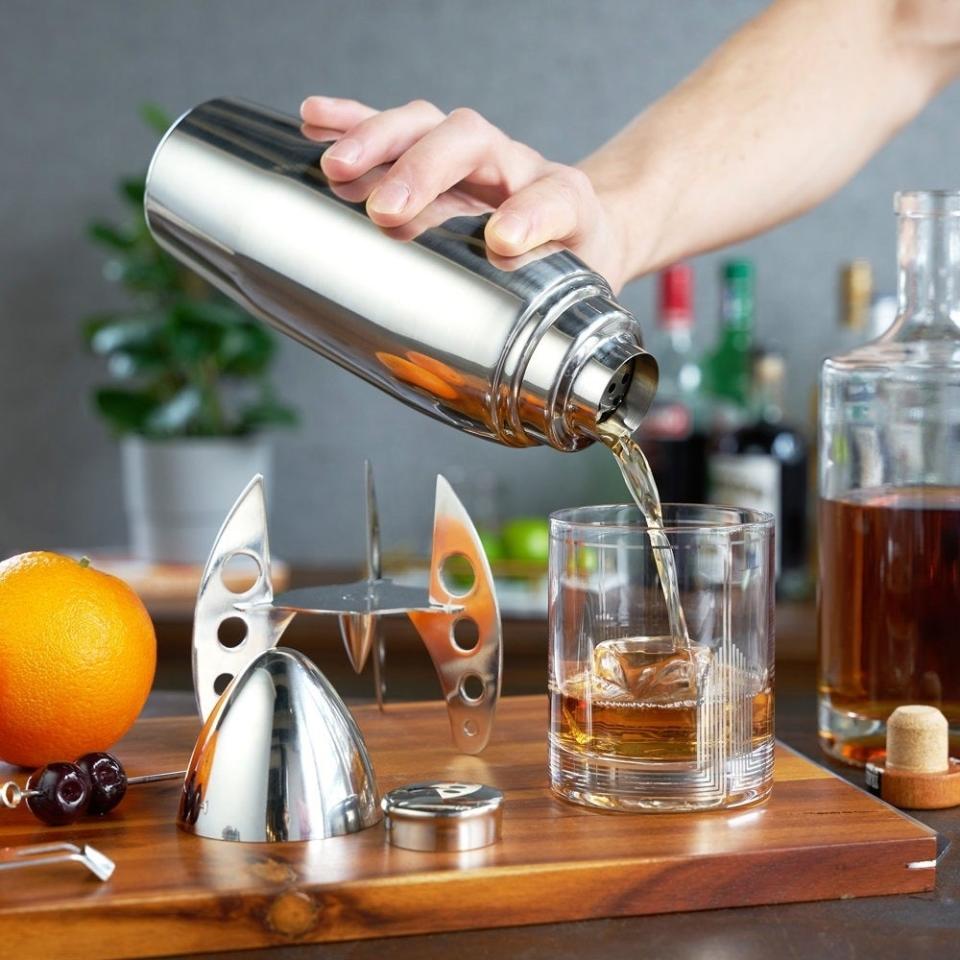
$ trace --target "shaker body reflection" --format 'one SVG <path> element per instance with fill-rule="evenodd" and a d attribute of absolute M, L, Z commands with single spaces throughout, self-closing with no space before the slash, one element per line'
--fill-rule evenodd
<path fill-rule="evenodd" d="M 305 135 L 297 119 L 243 101 L 220 98 L 187 112 L 168 132 L 155 152 L 147 179 L 144 214 L 159 244 L 261 319 L 413 407 L 462 430 L 509 445 L 548 444 L 560 450 L 576 450 L 596 440 L 598 422 L 609 419 L 630 434 L 639 425 L 656 389 L 656 362 L 643 349 L 638 322 L 614 300 L 608 284 L 566 249 L 506 266 L 488 253 L 482 238 L 486 216 L 454 217 L 403 243 L 388 238 L 367 218 L 363 203 L 352 202 L 348 188 L 329 184 L 318 166 L 326 146 Z"/>

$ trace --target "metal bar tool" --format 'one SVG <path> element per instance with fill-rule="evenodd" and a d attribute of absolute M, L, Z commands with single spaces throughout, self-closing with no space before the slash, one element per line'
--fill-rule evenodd
<path fill-rule="evenodd" d="M 49 843 L 45 844 L 0 849 L 0 871 L 70 862 L 77 862 L 82 864 L 102 882 L 109 880 L 115 869 L 115 862 L 93 847 L 86 844 L 81 847 L 71 843 Z"/>
<path fill-rule="evenodd" d="M 377 700 L 383 704 L 385 652 L 377 633 L 380 617 L 407 614 L 422 639 L 435 666 L 447 707 L 454 744 L 464 753 L 479 753 L 489 740 L 501 684 L 502 660 L 502 630 L 492 575 L 478 534 L 468 514 L 448 482 L 438 474 L 429 587 L 402 586 L 381 575 L 378 513 L 370 464 L 365 465 L 367 550 L 366 578 L 353 583 L 295 589 L 275 597 L 271 583 L 266 511 L 262 476 L 254 477 L 232 508 L 219 533 L 203 573 L 195 610 L 193 641 L 193 677 L 199 713 L 206 720 L 226 687 L 260 654 L 276 646 L 289 622 L 298 614 L 337 616 L 349 662 L 359 674 L 373 649 Z M 242 594 L 232 593 L 223 580 L 224 567 L 237 555 L 251 558 L 259 567 L 256 582 Z M 247 631 L 241 643 L 228 647 L 219 637 L 220 626 L 232 617 L 242 620 Z M 472 646 L 458 639 L 457 625 L 464 621 L 474 621 L 478 638 Z M 448 564 L 453 557 L 458 572 L 469 570 L 473 580 L 468 586 L 452 579 Z"/>

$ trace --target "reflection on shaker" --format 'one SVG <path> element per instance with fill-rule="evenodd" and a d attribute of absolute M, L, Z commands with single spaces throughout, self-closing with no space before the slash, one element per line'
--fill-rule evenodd
<path fill-rule="evenodd" d="M 553 249 L 506 270 L 488 254 L 482 235 L 486 215 L 453 193 L 443 199 L 428 216 L 445 215 L 443 224 L 416 223 L 410 243 L 396 243 L 368 219 L 362 202 L 375 182 L 376 172 L 348 185 L 329 183 L 318 165 L 326 144 L 314 141 L 296 119 L 237 99 L 206 102 L 185 115 L 164 137 L 151 162 L 145 194 L 146 220 L 159 244 L 257 316 L 402 401 L 460 430 L 511 446 L 546 444 L 563 451 L 577 450 L 595 441 L 602 417 L 622 422 L 625 431 L 636 429 L 652 400 L 657 378 L 656 363 L 643 348 L 639 324 L 615 299 L 607 283 L 567 250 Z M 609 410 L 610 384 L 630 384 Z M 461 384 L 421 361 L 423 357 L 463 379 Z"/>

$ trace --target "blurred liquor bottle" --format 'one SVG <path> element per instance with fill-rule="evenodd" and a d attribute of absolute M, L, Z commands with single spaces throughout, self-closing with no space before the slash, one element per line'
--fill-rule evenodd
<path fill-rule="evenodd" d="M 721 325 L 717 344 L 706 356 L 703 363 L 704 385 L 703 390 L 711 409 L 711 423 L 715 429 L 728 430 L 745 422 L 749 415 L 751 398 L 751 365 L 754 324 L 754 269 L 752 261 L 745 259 L 736 259 L 725 262 L 721 269 Z"/>
<path fill-rule="evenodd" d="M 868 260 L 858 258 L 842 266 L 839 275 L 839 302 L 837 351 L 852 349 L 875 339 L 889 329 L 897 315 L 897 298 L 892 294 L 877 294 L 871 265 Z"/>
<path fill-rule="evenodd" d="M 832 338 L 837 353 L 844 353 L 862 344 L 873 337 L 868 332 L 872 329 L 874 281 L 872 266 L 868 259 L 857 258 L 840 266 L 837 275 L 837 328 Z M 819 436 L 819 380 L 814 380 L 810 387 L 808 406 L 808 421 L 809 437 Z M 814 444 L 810 452 L 807 478 L 809 495 L 813 503 L 817 492 L 819 454 Z M 814 518 L 810 517 L 809 522 L 808 552 L 812 572 L 816 569 L 817 539 Z"/>
<path fill-rule="evenodd" d="M 811 583 L 808 566 L 808 509 L 807 443 L 801 431 L 785 421 L 783 416 L 785 369 L 784 358 L 777 353 L 759 351 L 753 356 L 751 414 L 747 424 L 716 436 L 709 460 L 710 498 L 712 502 L 763 510 L 775 515 L 776 523 L 778 594 L 787 597 L 807 596 Z"/>
<path fill-rule="evenodd" d="M 867 342 L 882 331 L 870 335 L 876 322 L 873 295 L 874 280 L 871 264 L 867 259 L 858 258 L 841 266 L 837 276 L 837 330 L 833 338 L 839 354 Z M 819 382 L 815 380 L 810 389 L 809 400 L 809 416 L 810 436 L 817 436 L 819 429 Z M 811 490 L 816 488 L 816 450 L 811 457 Z M 881 308 L 885 311 L 887 298 L 881 298 Z M 895 317 L 896 307 L 894 302 L 893 310 Z"/>
<path fill-rule="evenodd" d="M 641 441 L 663 501 L 702 503 L 705 495 L 707 438 L 701 423 L 700 408 L 701 368 L 692 355 L 693 309 L 693 271 L 688 263 L 678 263 L 662 271 L 658 278 L 657 320 L 659 333 L 656 356 L 660 370 L 660 381 L 654 405 L 642 424 Z"/>
<path fill-rule="evenodd" d="M 870 260 L 857 258 L 840 266 L 837 278 L 837 330 L 834 336 L 834 353 L 843 354 L 874 340 L 889 329 L 897 315 L 897 296 L 876 293 L 874 276 Z M 809 437 L 819 436 L 819 381 L 815 380 L 810 389 L 809 400 Z M 811 503 L 816 501 L 819 464 L 819 452 L 814 443 L 810 450 L 808 473 L 808 488 Z M 816 573 L 818 548 L 815 518 L 810 516 L 808 546 L 811 574 Z"/>
<path fill-rule="evenodd" d="M 867 259 L 858 258 L 840 266 L 837 276 L 837 330 L 833 337 L 837 354 L 854 348 L 872 339 L 882 331 L 873 332 L 878 316 L 886 312 L 888 297 L 878 300 L 879 312 L 875 307 L 873 295 L 874 285 L 872 266 Z M 815 380 L 810 389 L 809 400 L 809 416 L 811 436 L 819 435 L 819 382 Z M 811 458 L 813 489 L 816 484 L 816 450 Z M 893 312 L 895 317 L 896 305 L 894 301 Z"/>
<path fill-rule="evenodd" d="M 838 319 L 839 332 L 837 339 L 842 347 L 859 345 L 866 339 L 870 320 L 874 284 L 871 263 L 865 259 L 856 259 L 841 267 L 838 279 L 839 306 Z"/>

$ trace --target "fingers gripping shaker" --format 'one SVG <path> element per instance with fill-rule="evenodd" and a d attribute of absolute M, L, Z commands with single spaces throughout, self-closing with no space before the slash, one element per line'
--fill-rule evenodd
<path fill-rule="evenodd" d="M 221 99 L 204 103 L 184 115 L 163 138 L 151 162 L 145 193 L 146 221 L 160 245 L 259 318 L 411 406 L 465 432 L 513 446 L 545 444 L 565 452 L 580 449 L 598 438 L 598 423 L 612 418 L 619 433 L 634 431 L 651 403 L 657 380 L 656 362 L 643 348 L 639 323 L 614 299 L 607 282 L 562 248 L 507 271 L 493 264 L 482 239 L 486 216 L 453 218 L 404 243 L 388 238 L 367 217 L 363 206 L 337 195 L 318 165 L 326 145 L 303 135 L 298 119 L 239 100 Z"/>

